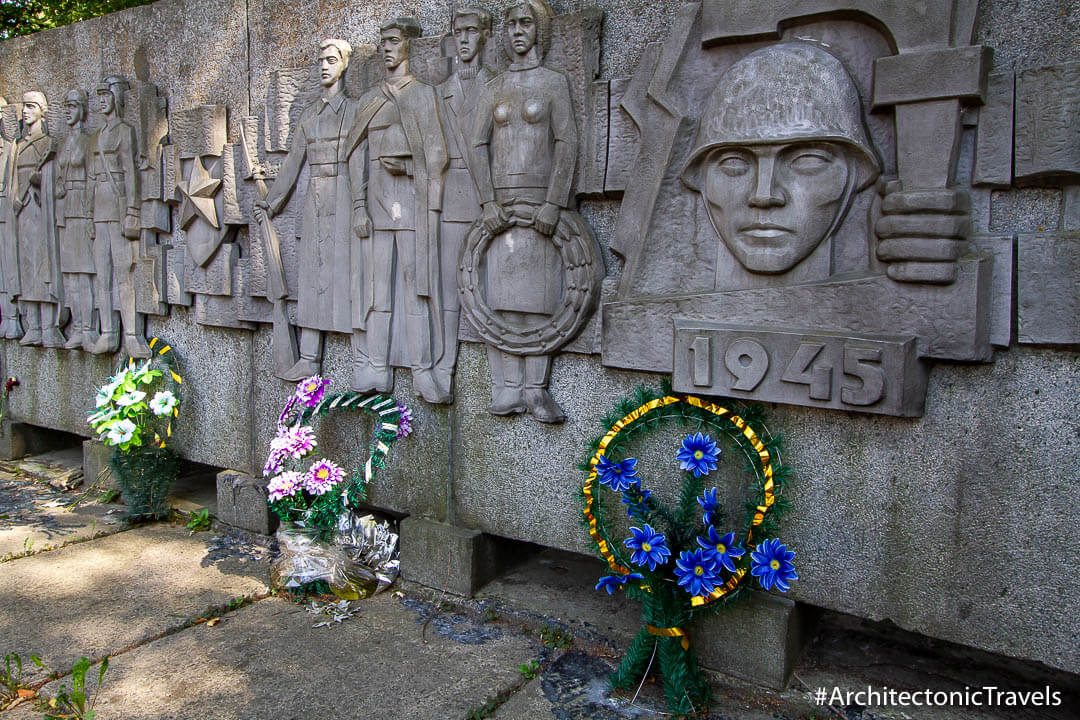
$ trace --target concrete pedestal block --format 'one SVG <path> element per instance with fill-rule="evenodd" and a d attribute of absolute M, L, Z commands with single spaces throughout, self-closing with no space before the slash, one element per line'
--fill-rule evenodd
<path fill-rule="evenodd" d="M 255 478 L 243 472 L 232 470 L 223 470 L 217 474 L 217 517 L 219 521 L 253 532 L 268 535 L 276 531 L 279 519 L 271 511 L 266 501 L 266 489 L 267 481 Z"/>
<path fill-rule="evenodd" d="M 109 464 L 112 449 L 97 440 L 89 439 L 82 443 L 83 459 L 84 482 L 88 485 L 96 485 L 101 492 L 109 489 L 120 490 Z"/>
<path fill-rule="evenodd" d="M 480 588 L 514 563 L 515 559 L 492 537 L 478 531 L 451 525 L 428 519 L 411 516 L 402 520 L 400 526 L 400 565 L 402 575 L 405 579 L 462 596 L 470 597 Z"/>
<path fill-rule="evenodd" d="M 786 598 L 753 590 L 750 602 L 740 602 L 718 615 L 700 616 L 689 628 L 690 639 L 702 666 L 778 690 L 786 688 L 795 665 L 813 634 L 818 615 L 817 611 Z"/>

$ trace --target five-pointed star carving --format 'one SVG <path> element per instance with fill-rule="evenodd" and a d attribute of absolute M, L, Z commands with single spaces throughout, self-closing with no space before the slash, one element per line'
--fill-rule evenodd
<path fill-rule="evenodd" d="M 187 180 L 176 185 L 183 197 L 181 209 L 181 228 L 186 229 L 197 214 L 216 229 L 220 227 L 215 206 L 214 197 L 222 181 L 210 177 L 202 163 L 201 157 L 197 156 L 194 160 Z"/>

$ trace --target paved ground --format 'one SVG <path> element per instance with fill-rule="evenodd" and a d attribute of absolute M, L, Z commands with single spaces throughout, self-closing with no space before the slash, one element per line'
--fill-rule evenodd
<path fill-rule="evenodd" d="M 46 480 L 71 469 L 54 457 L 0 468 L 0 643 L 0 652 L 36 653 L 62 677 L 48 684 L 45 672 L 28 670 L 24 679 L 46 697 L 56 693 L 76 657 L 111 658 L 96 709 L 100 720 L 210 720 L 398 718 L 532 720 L 609 720 L 665 717 L 659 686 L 646 682 L 637 698 L 610 693 L 605 681 L 638 621 L 635 607 L 612 606 L 610 598 L 587 587 L 595 572 L 588 559 L 544 553 L 485 588 L 477 598 L 446 603 L 435 613 L 436 591 L 401 583 L 391 592 L 347 606 L 352 615 L 335 623 L 326 604 L 304 605 L 270 593 L 266 584 L 272 548 L 267 540 L 222 528 L 192 534 L 179 522 L 130 527 L 118 520 L 118 506 L 99 504 L 97 492 L 52 490 Z M 779 693 L 713 674 L 715 701 L 711 719 L 776 720 L 843 718 L 849 720 L 1019 718 L 1074 718 L 1077 678 L 895 632 L 843 616 L 826 616 L 788 691 Z M 906 687 L 951 690 L 991 684 L 1006 688 L 1037 688 L 1046 683 L 1067 693 L 1064 706 L 1051 710 L 882 708 L 843 703 L 831 710 L 814 705 L 810 688 Z M 40 718 L 26 702 L 0 713 L 0 720 Z"/>

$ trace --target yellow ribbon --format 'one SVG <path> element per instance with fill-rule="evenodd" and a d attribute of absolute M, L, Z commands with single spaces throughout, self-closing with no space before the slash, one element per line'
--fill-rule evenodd
<path fill-rule="evenodd" d="M 158 355 L 163 357 L 172 350 L 171 346 L 167 344 L 163 344 L 163 346 L 157 351 Z M 181 376 L 171 369 L 168 370 L 173 380 L 179 385 L 183 382 Z M 149 342 L 150 349 L 154 350 L 160 339 L 154 336 Z M 171 417 L 166 430 L 167 437 L 171 438 L 172 434 L 171 429 L 172 420 Z M 159 447 L 163 449 L 166 445 L 165 441 L 158 436 Z M 178 408 L 174 408 L 172 417 L 178 417 Z M 129 365 L 133 366 L 135 362 L 135 358 L 129 358 Z"/>
<path fill-rule="evenodd" d="M 618 563 L 607 544 L 600 534 L 597 520 L 592 512 L 594 501 L 593 489 L 597 476 L 596 465 L 614 439 L 625 428 L 656 409 L 683 402 L 721 417 L 725 417 L 735 425 L 750 442 L 760 461 L 764 480 L 763 488 L 765 497 L 762 505 L 757 506 L 746 540 L 748 546 L 753 536 L 753 529 L 763 522 L 765 514 L 775 502 L 773 472 L 770 455 L 758 435 L 741 417 L 734 415 L 727 409 L 693 396 L 676 397 L 665 396 L 646 403 L 616 422 L 600 441 L 598 450 L 590 461 L 592 469 L 584 484 L 583 493 L 585 500 L 584 514 L 589 526 L 589 533 L 609 567 L 617 574 L 626 575 L 632 572 Z M 741 568 L 722 586 L 705 596 L 693 596 L 690 604 L 695 607 L 704 605 L 733 591 L 747 572 Z M 648 625 L 650 633 L 671 636 L 686 635 L 677 628 L 658 629 Z M 684 638 L 684 649 L 688 648 L 689 642 Z M 643 589 L 649 590 L 648 585 L 642 584 Z M 670 633 L 658 631 L 678 631 Z"/>
<path fill-rule="evenodd" d="M 681 645 L 684 651 L 688 651 L 690 645 L 688 637 L 685 631 L 677 627 L 673 627 L 661 628 L 646 624 L 646 628 L 649 633 L 655 636 L 668 637 L 681 637 Z"/>

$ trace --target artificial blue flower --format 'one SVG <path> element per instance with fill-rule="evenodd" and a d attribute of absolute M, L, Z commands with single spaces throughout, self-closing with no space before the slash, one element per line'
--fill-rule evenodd
<path fill-rule="evenodd" d="M 693 596 L 704 595 L 712 592 L 718 579 L 719 568 L 713 551 L 698 549 L 693 551 L 683 551 L 676 562 L 675 574 L 678 579 L 678 585 L 683 587 Z"/>
<path fill-rule="evenodd" d="M 648 565 L 650 570 L 654 571 L 657 565 L 665 564 L 671 553 L 666 544 L 666 539 L 664 535 L 655 531 L 650 525 L 645 524 L 644 528 L 630 527 L 633 537 L 624 540 L 624 544 L 629 548 L 633 549 L 632 561 L 641 566 Z"/>
<path fill-rule="evenodd" d="M 729 532 L 721 537 L 715 527 L 709 526 L 706 537 L 700 537 L 696 540 L 702 548 L 714 553 L 716 561 L 731 573 L 736 571 L 734 560 L 745 555 L 745 550 L 736 543 L 734 532 Z"/>
<path fill-rule="evenodd" d="M 595 586 L 595 590 L 605 589 L 611 596 L 616 588 L 621 588 L 632 579 L 643 579 L 643 575 L 639 573 L 631 573 L 627 575 L 615 575 L 602 577 Z"/>
<path fill-rule="evenodd" d="M 718 457 L 721 451 L 708 435 L 699 432 L 693 435 L 689 435 L 683 440 L 682 445 L 677 454 L 681 469 L 691 471 L 697 477 L 701 477 L 716 469 Z"/>
<path fill-rule="evenodd" d="M 640 483 L 634 483 L 622 493 L 622 502 L 627 505 L 627 513 L 629 517 L 633 517 L 636 509 L 640 514 L 644 514 L 648 509 L 644 502 L 651 496 L 651 491 L 647 490 L 642 490 Z"/>
<path fill-rule="evenodd" d="M 717 489 L 714 487 L 704 491 L 702 496 L 697 499 L 703 510 L 703 521 L 706 526 L 711 526 L 713 519 L 713 514 L 717 512 L 718 508 Z"/>
<path fill-rule="evenodd" d="M 600 456 L 595 466 L 600 483 L 609 487 L 616 492 L 623 492 L 633 484 L 640 481 L 636 471 L 637 458 L 629 458 L 620 462 L 609 461 L 605 456 Z"/>
<path fill-rule="evenodd" d="M 789 581 L 798 579 L 791 561 L 795 553 L 791 551 L 777 539 L 767 539 L 758 545 L 757 549 L 751 552 L 751 574 L 758 578 L 763 589 L 770 590 L 774 586 L 783 593 L 789 589 Z"/>

